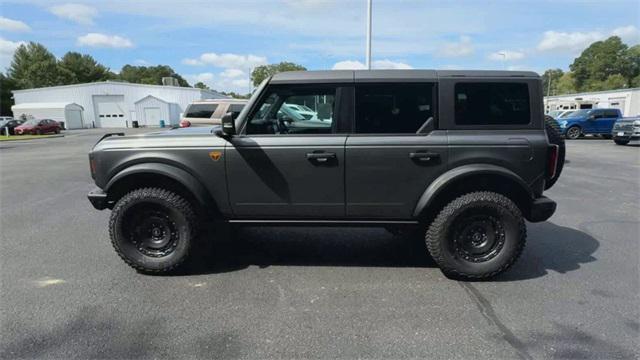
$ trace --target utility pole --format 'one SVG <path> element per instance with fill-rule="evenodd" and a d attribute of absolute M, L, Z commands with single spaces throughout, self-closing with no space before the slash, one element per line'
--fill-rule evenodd
<path fill-rule="evenodd" d="M 547 96 L 550 96 L 551 82 L 552 78 L 551 80 L 551 73 L 549 73 L 548 76 L 548 89 Z"/>
<path fill-rule="evenodd" d="M 366 45 L 366 69 L 371 71 L 371 45 L 372 23 L 372 0 L 367 0 L 367 22 Z"/>

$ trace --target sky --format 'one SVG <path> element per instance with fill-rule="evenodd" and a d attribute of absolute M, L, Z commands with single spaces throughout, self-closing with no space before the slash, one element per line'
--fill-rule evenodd
<path fill-rule="evenodd" d="M 42 43 L 59 58 L 68 51 L 87 53 L 116 73 L 124 65 L 169 65 L 192 84 L 200 80 L 216 90 L 246 93 L 250 91 L 250 72 L 255 66 L 283 61 L 299 63 L 310 70 L 363 68 L 365 60 L 366 18 L 366 0 L 230 0 L 222 1 L 112 0 L 108 1 L 0 0 L 0 72 L 7 69 L 16 46 L 31 41 Z M 533 70 L 540 73 L 549 68 L 567 69 L 575 57 L 592 42 L 617 34 L 629 45 L 640 44 L 640 0 L 615 0 L 607 1 L 532 0 L 492 1 L 373 0 L 372 64 L 374 68 L 481 69 Z"/>

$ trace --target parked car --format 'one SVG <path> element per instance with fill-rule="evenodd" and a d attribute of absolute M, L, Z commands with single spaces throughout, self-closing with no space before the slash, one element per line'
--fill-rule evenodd
<path fill-rule="evenodd" d="M 24 120 L 18 119 L 9 118 L 0 121 L 0 134 L 3 135 L 7 135 L 7 131 L 8 132 L 10 136 L 15 134 L 15 128 L 25 122 Z"/>
<path fill-rule="evenodd" d="M 49 119 L 31 119 L 26 121 L 22 124 L 14 128 L 15 134 L 20 135 L 27 134 L 38 135 L 50 133 L 54 133 L 59 134 L 61 130 L 61 127 L 59 123 L 53 120 Z"/>
<path fill-rule="evenodd" d="M 558 180 L 563 162 L 560 150 L 564 143 L 559 134 L 544 119 L 540 76 L 532 72 L 395 70 L 367 71 L 319 71 L 279 73 L 263 81 L 237 119 L 227 113 L 221 120 L 223 125 L 189 132 L 174 130 L 139 136 L 111 136 L 101 139 L 89 153 L 89 169 L 98 188 L 87 195 L 95 209 L 111 209 L 109 228 L 112 245 L 125 263 L 144 273 L 166 273 L 182 265 L 190 254 L 197 253 L 197 226 L 214 219 L 218 226 L 247 224 L 376 226 L 388 228 L 410 226 L 419 231 L 428 251 L 445 274 L 458 278 L 485 279 L 509 269 L 523 251 L 526 237 L 526 221 L 543 222 L 555 213 L 556 203 L 542 194 Z M 280 110 L 304 97 L 318 105 L 318 121 L 278 117 Z"/>
<path fill-rule="evenodd" d="M 611 134 L 615 143 L 619 145 L 626 145 L 631 141 L 640 140 L 640 117 L 633 117 L 629 118 L 622 118 L 616 121 Z"/>
<path fill-rule="evenodd" d="M 622 117 L 622 115 L 619 109 L 584 109 L 577 110 L 566 117 L 560 119 L 559 124 L 563 135 L 568 139 L 576 139 L 585 134 L 590 134 L 601 135 L 606 138 L 611 138 L 611 132 L 616 121 Z"/>
<path fill-rule="evenodd" d="M 202 100 L 196 101 L 188 105 L 179 124 L 180 127 L 202 126 L 220 125 L 222 116 L 229 112 L 236 116 L 241 112 L 248 100 L 240 99 L 211 99 L 209 100 Z"/>

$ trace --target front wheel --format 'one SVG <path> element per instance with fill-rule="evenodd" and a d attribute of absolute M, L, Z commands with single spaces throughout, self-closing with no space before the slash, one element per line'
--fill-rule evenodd
<path fill-rule="evenodd" d="M 624 140 L 614 139 L 615 144 L 620 145 L 627 145 L 630 141 L 628 140 Z"/>
<path fill-rule="evenodd" d="M 576 126 L 572 126 L 566 130 L 566 138 L 573 140 L 578 139 L 581 135 L 582 133 L 580 127 Z"/>
<path fill-rule="evenodd" d="M 110 219 L 110 235 L 113 247 L 121 258 L 130 266 L 141 272 L 148 273 L 164 273 L 172 271 L 181 265 L 187 259 L 196 234 L 196 216 L 190 203 L 179 195 L 168 190 L 157 188 L 144 188 L 131 191 L 120 199 L 113 208 Z"/>
<path fill-rule="evenodd" d="M 491 192 L 474 192 L 460 196 L 445 206 L 428 228 L 425 238 L 428 251 L 446 276 L 455 278 L 466 279 L 488 279 L 508 269 L 519 257 L 524 247 L 526 238 L 526 227 L 520 210 L 512 201 L 503 195 Z"/>

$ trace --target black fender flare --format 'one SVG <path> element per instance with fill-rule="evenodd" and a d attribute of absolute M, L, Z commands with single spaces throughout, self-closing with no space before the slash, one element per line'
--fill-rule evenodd
<path fill-rule="evenodd" d="M 122 180 L 131 176 L 146 174 L 152 174 L 165 176 L 179 183 L 187 189 L 204 209 L 213 209 L 218 210 L 217 205 L 203 184 L 199 181 L 191 174 L 186 171 L 175 166 L 163 163 L 139 163 L 125 168 L 118 172 L 108 181 L 103 190 L 107 194 L 111 188 Z"/>
<path fill-rule="evenodd" d="M 533 192 L 526 182 L 522 178 L 512 171 L 506 168 L 497 165 L 489 164 L 470 164 L 460 166 L 449 170 L 441 175 L 432 182 L 422 194 L 417 203 L 413 213 L 413 218 L 420 218 L 438 196 L 452 183 L 463 178 L 476 175 L 496 175 L 505 177 L 517 183 L 529 196 L 533 201 Z"/>

